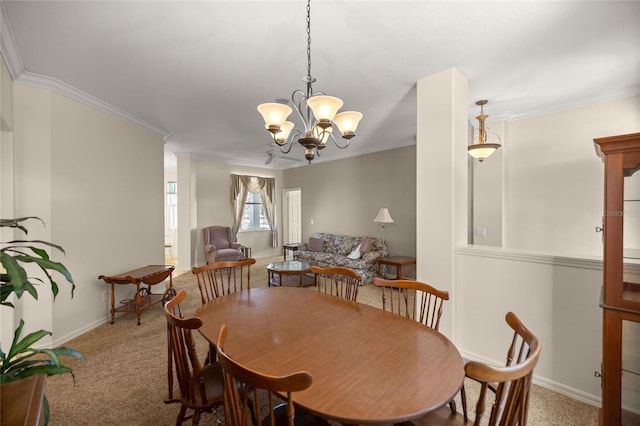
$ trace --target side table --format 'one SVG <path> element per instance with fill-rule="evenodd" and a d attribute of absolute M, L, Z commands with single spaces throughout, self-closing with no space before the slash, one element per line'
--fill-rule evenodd
<path fill-rule="evenodd" d="M 293 257 L 294 252 L 302 248 L 306 244 L 302 243 L 290 243 L 288 244 L 284 244 L 283 247 L 283 260 L 286 261 L 287 259 L 287 251 L 291 251 Z"/>
<path fill-rule="evenodd" d="M 402 271 L 403 267 L 416 264 L 416 259 L 412 257 L 402 256 L 386 256 L 388 257 L 378 258 L 377 262 L 379 270 L 381 270 L 382 265 L 392 266 L 396 268 L 396 273 L 395 278 L 390 279 L 402 279 L 403 276 Z"/>
<path fill-rule="evenodd" d="M 244 260 L 251 258 L 252 254 L 251 253 L 251 247 L 241 246 L 241 252 L 242 250 Z"/>

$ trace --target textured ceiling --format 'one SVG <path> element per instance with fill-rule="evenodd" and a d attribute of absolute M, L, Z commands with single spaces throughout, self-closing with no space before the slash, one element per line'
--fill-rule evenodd
<path fill-rule="evenodd" d="M 273 145 L 255 106 L 280 98 L 289 98 L 294 89 L 304 89 L 301 79 L 306 73 L 306 1 L 3 1 L 2 48 L 13 75 L 20 81 L 48 84 L 95 101 L 166 136 L 165 151 L 263 167 Z M 640 2 L 594 1 L 313 1 L 311 6 L 312 74 L 317 80 L 313 88 L 344 99 L 344 109 L 359 110 L 365 115 L 349 148 L 341 151 L 332 146 L 322 151 L 322 161 L 414 144 L 416 130 L 415 81 L 454 66 L 469 79 L 469 110 L 471 121 L 478 111 L 475 100 L 489 99 L 485 112 L 492 117 L 515 119 L 640 94 Z M 286 160 L 277 157 L 266 167 L 283 168 L 302 166 L 303 149 L 296 145 Z"/>

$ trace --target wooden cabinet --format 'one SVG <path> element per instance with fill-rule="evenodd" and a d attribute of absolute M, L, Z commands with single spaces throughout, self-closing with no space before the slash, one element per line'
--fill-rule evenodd
<path fill-rule="evenodd" d="M 640 368 L 640 173 L 636 173 L 640 168 L 640 133 L 594 139 L 597 153 L 604 161 L 604 201 L 603 224 L 604 231 L 603 288 L 601 304 L 603 316 L 602 369 L 602 408 L 600 414 L 600 425 L 631 425 L 640 422 Z"/>

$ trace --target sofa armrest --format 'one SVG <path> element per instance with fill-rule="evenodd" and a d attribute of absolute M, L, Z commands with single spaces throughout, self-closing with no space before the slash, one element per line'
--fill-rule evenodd
<path fill-rule="evenodd" d="M 242 245 L 239 243 L 232 242 L 231 244 L 231 248 L 238 250 L 241 250 Z"/>
<path fill-rule="evenodd" d="M 378 251 L 371 251 L 362 256 L 363 260 L 368 263 L 372 263 L 376 261 L 378 258 L 382 257 L 382 252 Z"/>
<path fill-rule="evenodd" d="M 210 253 L 215 252 L 215 246 L 211 244 L 207 244 L 206 246 L 205 244 L 205 251 L 206 253 Z"/>

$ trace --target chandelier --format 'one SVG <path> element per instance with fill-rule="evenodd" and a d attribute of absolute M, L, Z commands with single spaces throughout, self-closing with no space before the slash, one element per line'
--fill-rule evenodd
<path fill-rule="evenodd" d="M 480 115 L 475 117 L 479 123 L 477 141 L 477 143 L 468 146 L 468 152 L 473 158 L 478 159 L 481 163 L 486 158 L 493 154 L 493 153 L 502 146 L 498 143 L 487 143 L 488 134 L 485 129 L 485 121 L 489 116 L 483 113 L 483 107 L 489 102 L 486 100 L 480 100 L 475 103 L 481 107 Z M 499 140 L 499 136 L 492 134 L 494 136 Z"/>
<path fill-rule="evenodd" d="M 343 101 L 337 97 L 329 96 L 320 91 L 314 92 L 311 85 L 317 80 L 311 76 L 311 47 L 310 24 L 310 0 L 307 1 L 307 9 L 306 25 L 307 37 L 307 74 L 302 80 L 306 85 L 306 91 L 296 90 L 291 94 L 291 99 L 298 116 L 302 122 L 302 128 L 297 128 L 295 124 L 286 118 L 294 111 L 289 106 L 281 103 L 261 103 L 257 108 L 262 115 L 265 122 L 265 128 L 272 136 L 275 143 L 279 146 L 282 153 L 288 154 L 296 141 L 305 148 L 305 157 L 310 164 L 315 157 L 320 155 L 320 151 L 326 147 L 327 142 L 330 138 L 339 149 L 347 148 L 363 115 L 359 112 L 353 111 L 337 112 L 343 105 Z M 345 141 L 341 145 L 335 138 L 333 134 L 333 124 L 337 127 Z"/>

